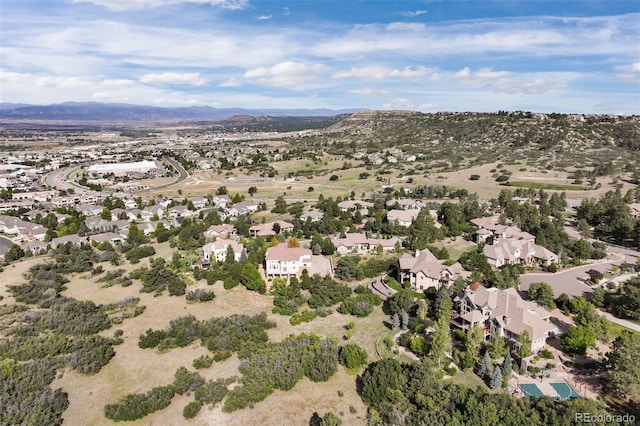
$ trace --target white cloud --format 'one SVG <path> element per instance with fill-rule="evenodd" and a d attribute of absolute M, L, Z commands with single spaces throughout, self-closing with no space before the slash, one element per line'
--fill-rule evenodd
<path fill-rule="evenodd" d="M 272 19 L 272 15 L 262 15 L 257 17 L 258 20 L 268 20 Z"/>
<path fill-rule="evenodd" d="M 414 102 L 410 99 L 406 98 L 395 98 L 390 101 L 384 104 L 383 103 L 383 108 L 387 110 L 416 110 L 416 106 Z"/>
<path fill-rule="evenodd" d="M 247 79 L 254 79 L 261 84 L 271 86 L 293 88 L 305 88 L 313 85 L 318 81 L 319 77 L 325 73 L 327 69 L 325 65 L 317 63 L 287 61 L 268 67 L 260 67 L 255 69 L 247 70 L 243 76 Z"/>
<path fill-rule="evenodd" d="M 335 79 L 370 79 L 374 80 L 395 79 L 415 79 L 423 77 L 428 77 L 433 78 L 437 77 L 436 70 L 425 66 L 408 67 L 408 66 L 402 69 L 396 69 L 375 65 L 363 67 L 357 67 L 346 70 L 335 72 L 331 77 Z"/>
<path fill-rule="evenodd" d="M 148 84 L 173 85 L 182 85 L 203 86 L 209 81 L 202 77 L 200 73 L 181 73 L 165 72 L 163 73 L 152 73 L 141 76 L 139 80 L 143 83 Z"/>
<path fill-rule="evenodd" d="M 387 90 L 374 88 L 370 87 L 365 87 L 367 88 L 355 89 L 347 90 L 346 93 L 364 96 L 382 96 L 389 95 L 391 92 Z"/>
<path fill-rule="evenodd" d="M 116 95 L 106 92 L 95 92 L 92 96 L 92 100 L 99 102 L 127 102 L 133 99 L 129 96 Z"/>
<path fill-rule="evenodd" d="M 135 9 L 154 8 L 183 3 L 206 4 L 232 10 L 244 9 L 249 5 L 249 0 L 73 0 L 73 3 L 90 3 L 116 11 L 121 11 Z"/>
<path fill-rule="evenodd" d="M 241 82 L 236 79 L 237 78 L 232 77 L 218 84 L 218 87 L 239 87 L 241 86 Z"/>
<path fill-rule="evenodd" d="M 616 74 L 616 77 L 618 80 L 630 83 L 640 83 L 640 62 L 635 62 L 628 66 L 622 66 L 617 68 L 621 73 Z"/>
<path fill-rule="evenodd" d="M 426 14 L 428 12 L 425 10 L 417 10 L 415 11 L 410 11 L 400 12 L 400 15 L 407 17 L 415 17 Z"/>
<path fill-rule="evenodd" d="M 133 80 L 127 79 L 107 79 L 102 81 L 102 85 L 106 87 L 129 87 L 134 85 L 137 83 Z"/>
<path fill-rule="evenodd" d="M 91 82 L 81 79 L 77 77 L 61 77 L 63 76 L 53 77 L 48 76 L 44 77 L 41 77 L 36 80 L 36 85 L 42 87 L 74 88 L 86 87 L 91 86 Z"/>

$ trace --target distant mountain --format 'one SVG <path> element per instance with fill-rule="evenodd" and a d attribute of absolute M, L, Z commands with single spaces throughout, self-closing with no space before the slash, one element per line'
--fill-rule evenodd
<path fill-rule="evenodd" d="M 103 122 L 142 122 L 222 120 L 234 116 L 276 116 L 309 117 L 332 116 L 359 111 L 357 109 L 341 110 L 319 109 L 254 109 L 232 108 L 215 108 L 206 106 L 178 107 L 169 108 L 126 104 L 108 103 L 87 103 L 67 102 L 63 103 L 43 106 L 5 103 L 0 103 L 0 119 L 23 120 L 27 121 L 34 120 L 98 121 Z"/>

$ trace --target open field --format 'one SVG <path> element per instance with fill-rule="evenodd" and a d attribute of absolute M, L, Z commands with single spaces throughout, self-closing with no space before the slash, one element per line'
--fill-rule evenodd
<path fill-rule="evenodd" d="M 454 171 L 443 172 L 436 169 L 414 170 L 419 165 L 412 163 L 354 167 L 343 170 L 344 159 L 338 159 L 333 155 L 325 154 L 321 163 L 317 164 L 310 160 L 292 160 L 269 163 L 278 173 L 274 178 L 261 178 L 241 168 L 225 172 L 197 172 L 179 184 L 159 190 L 144 191 L 139 194 L 147 194 L 171 196 L 203 196 L 214 193 L 220 186 L 225 186 L 230 195 L 238 193 L 249 197 L 248 189 L 254 185 L 258 190 L 253 198 L 257 200 L 272 200 L 279 196 L 298 201 L 315 201 L 320 193 L 327 197 L 348 196 L 353 190 L 358 198 L 368 198 L 375 192 L 382 191 L 381 185 L 390 181 L 396 190 L 404 186 L 429 185 L 437 184 L 467 190 L 471 193 L 477 193 L 480 199 L 485 200 L 497 197 L 501 190 L 519 187 L 567 192 L 567 199 L 596 198 L 615 188 L 612 177 L 598 177 L 595 182 L 601 186 L 597 189 L 575 184 L 569 176 L 573 170 L 560 171 L 528 166 L 523 162 L 512 164 L 490 163 Z M 505 185 L 495 181 L 496 177 L 505 171 L 512 173 L 509 182 Z M 301 175 L 287 180 L 288 173 L 313 171 L 307 176 Z M 629 183 L 619 180 L 623 193 L 634 186 Z M 360 179 L 360 173 L 369 173 L 368 179 Z M 470 175 L 479 175 L 479 180 L 469 180 Z M 338 180 L 330 181 L 332 175 L 338 176 Z M 358 161 L 348 160 L 355 165 Z M 410 177 L 413 183 L 406 183 Z"/>
<path fill-rule="evenodd" d="M 63 295 L 80 300 L 90 300 L 98 304 L 117 302 L 127 297 L 139 297 L 146 310 L 139 316 L 115 325 L 101 333 L 109 337 L 117 330 L 122 330 L 124 342 L 115 347 L 116 355 L 98 374 L 92 376 L 84 375 L 68 369 L 58 375 L 52 386 L 68 392 L 70 405 L 64 413 L 65 423 L 77 425 L 114 424 L 103 417 L 103 405 L 115 402 L 126 394 L 146 392 L 153 387 L 170 383 L 177 368 L 183 365 L 193 371 L 192 360 L 208 353 L 198 342 L 184 348 L 178 348 L 165 352 L 138 348 L 138 337 L 149 328 L 158 329 L 165 328 L 172 319 L 191 314 L 200 320 L 237 314 L 251 315 L 265 312 L 278 326 L 267 331 L 271 341 L 279 341 L 292 334 L 309 333 L 335 338 L 343 343 L 347 323 L 354 321 L 353 337 L 349 341 L 364 347 L 368 351 L 370 361 L 377 360 L 376 339 L 388 330 L 383 323 L 388 319 L 379 306 L 368 318 L 359 318 L 336 313 L 294 326 L 289 325 L 289 317 L 272 314 L 272 296 L 250 292 L 241 286 L 225 291 L 220 282 L 208 288 L 203 280 L 195 285 L 215 290 L 216 297 L 212 302 L 189 303 L 182 297 L 158 296 L 148 293 L 140 293 L 140 283 L 124 288 L 118 285 L 103 287 L 104 283 L 97 283 L 90 273 L 70 274 Z M 356 425 L 365 423 L 366 408 L 356 392 L 355 375 L 351 376 L 339 365 L 338 372 L 326 383 L 314 383 L 304 378 L 289 392 L 277 391 L 254 407 L 224 414 L 219 406 L 212 410 L 204 406 L 199 415 L 189 423 L 200 425 L 291 424 L 307 424 L 314 411 L 321 415 L 329 411 L 339 414 L 345 424 Z M 131 424 L 150 425 L 183 424 L 182 408 L 193 399 L 193 395 L 176 395 L 170 406 Z M 22 273 L 34 264 L 41 263 L 44 259 L 36 258 L 16 263 L 0 273 L 1 291 L 5 298 L 2 303 L 13 302 L 6 295 L 6 285 L 23 283 Z M 235 355 L 222 362 L 215 362 L 211 367 L 198 371 L 206 379 L 211 379 L 238 376 L 239 359 Z M 138 265 L 103 265 L 107 271 L 122 268 L 128 272 L 148 264 L 149 259 L 143 259 Z M 169 260 L 174 249 L 166 243 L 154 245 L 159 256 Z"/>

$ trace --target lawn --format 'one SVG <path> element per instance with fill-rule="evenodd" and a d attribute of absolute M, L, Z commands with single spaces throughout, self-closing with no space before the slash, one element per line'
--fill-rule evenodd
<path fill-rule="evenodd" d="M 584 186 L 569 184 L 562 184 L 539 182 L 515 181 L 509 181 L 501 185 L 505 186 L 538 189 L 555 190 L 566 191 L 586 191 L 590 189 Z"/>
<path fill-rule="evenodd" d="M 398 291 L 406 290 L 413 294 L 413 296 L 420 299 L 424 299 L 426 297 L 424 293 L 421 293 L 410 290 L 404 289 L 394 278 L 387 275 L 387 276 L 384 278 L 388 280 L 387 285 L 388 287 Z"/>
<path fill-rule="evenodd" d="M 638 333 L 638 332 L 632 329 L 623 326 L 613 322 L 609 321 L 610 325 L 609 328 L 612 339 L 614 339 L 618 337 L 622 334 L 623 331 L 629 331 L 633 333 Z"/>

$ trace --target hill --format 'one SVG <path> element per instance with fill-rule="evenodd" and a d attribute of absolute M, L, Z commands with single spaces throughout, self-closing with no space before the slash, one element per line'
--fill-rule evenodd
<path fill-rule="evenodd" d="M 36 120 L 110 122 L 150 122 L 181 121 L 221 120 L 236 116 L 291 116 L 295 117 L 306 116 L 312 117 L 325 116 L 333 116 L 346 113 L 353 113 L 356 109 L 346 110 L 312 109 L 254 109 L 232 108 L 216 108 L 205 106 L 167 108 L 127 104 L 93 103 L 94 102 L 84 103 L 69 102 L 44 106 L 0 103 L 0 121 L 9 120 L 31 121 Z"/>
<path fill-rule="evenodd" d="M 399 149 L 398 155 L 405 156 L 415 155 L 430 167 L 445 171 L 457 170 L 496 161 L 534 163 L 542 167 L 555 168 L 590 166 L 618 161 L 621 165 L 639 162 L 640 140 L 640 122 L 636 116 L 600 116 L 594 115 L 534 114 L 525 112 L 505 113 L 443 113 L 427 114 L 409 111 L 364 111 L 356 113 L 328 128 L 321 134 L 307 138 L 308 143 L 328 147 L 328 152 L 347 155 L 359 152 L 368 153 Z"/>

